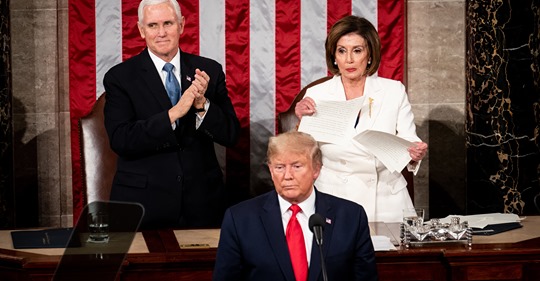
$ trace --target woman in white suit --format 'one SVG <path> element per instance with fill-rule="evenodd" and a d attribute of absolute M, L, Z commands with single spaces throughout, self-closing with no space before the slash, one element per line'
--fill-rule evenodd
<path fill-rule="evenodd" d="M 346 136 L 340 144 L 320 143 L 323 154 L 323 166 L 315 185 L 319 191 L 327 193 L 359 203 L 365 208 L 369 221 L 402 222 L 402 209 L 414 206 L 406 188 L 406 181 L 400 172 L 391 172 L 369 151 L 364 146 L 353 140 L 354 135 L 366 130 L 375 130 L 393 134 L 414 143 L 408 150 L 412 159 L 407 168 L 416 174 L 422 159 L 427 154 L 427 145 L 418 138 L 413 116 L 404 85 L 398 81 L 382 78 L 375 75 L 380 64 L 380 41 L 377 31 L 368 20 L 354 16 L 347 16 L 334 24 L 328 34 L 325 45 L 326 51 L 326 60 L 329 71 L 334 75 L 332 79 L 308 89 L 303 99 L 296 104 L 295 113 L 300 119 L 304 115 L 312 115 L 316 110 L 317 101 L 326 100 L 344 101 L 364 96 L 364 103 L 354 127 L 349 128 Z"/>

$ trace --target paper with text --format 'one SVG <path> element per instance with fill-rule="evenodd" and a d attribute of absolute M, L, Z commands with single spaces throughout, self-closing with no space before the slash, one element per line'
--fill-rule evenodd
<path fill-rule="evenodd" d="M 307 133 L 313 136 L 318 142 L 338 143 L 342 142 L 345 136 L 346 131 L 354 126 L 354 124 L 364 101 L 364 97 L 360 97 L 358 98 L 346 101 L 317 101 L 316 106 L 316 113 L 311 116 L 303 116 L 300 123 L 298 130 L 299 131 Z"/>
<path fill-rule="evenodd" d="M 384 132 L 370 130 L 366 130 L 353 138 L 365 147 L 369 151 L 374 154 L 376 158 L 382 162 L 391 172 L 399 172 L 412 160 L 407 149 L 408 147 L 412 146 L 412 142 L 403 139 L 395 135 Z"/>

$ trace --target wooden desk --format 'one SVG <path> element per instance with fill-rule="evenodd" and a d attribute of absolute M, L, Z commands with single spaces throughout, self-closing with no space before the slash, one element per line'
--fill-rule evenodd
<path fill-rule="evenodd" d="M 540 216 L 527 218 L 523 221 L 524 227 L 492 236 L 474 236 L 472 249 L 468 249 L 462 244 L 442 245 L 406 249 L 398 247 L 398 251 L 376 252 L 380 280 L 529 280 L 540 280 Z M 211 279 L 219 234 L 219 230 L 164 230 L 138 233 L 121 268 L 121 280 L 131 281 L 166 280 L 191 280 L 202 281 Z M 0 231 L 0 280 L 51 280 L 64 249 L 42 249 L 16 250 L 12 247 L 9 231 Z M 397 240 L 399 236 L 399 224 L 370 224 L 373 235 L 386 235 Z M 206 243 L 209 247 L 200 249 L 183 249 L 180 245 Z"/>
<path fill-rule="evenodd" d="M 540 216 L 527 217 L 523 222 L 524 227 L 495 235 L 489 236 L 473 236 L 473 247 L 469 250 L 465 244 L 442 244 L 426 247 L 420 247 L 407 249 L 399 247 L 397 251 L 381 252 L 376 253 L 380 280 L 453 280 L 457 281 L 468 280 L 540 280 Z M 385 224 L 390 229 L 390 233 L 381 233 L 388 236 L 393 235 L 395 239 L 399 239 L 399 224 Z"/>

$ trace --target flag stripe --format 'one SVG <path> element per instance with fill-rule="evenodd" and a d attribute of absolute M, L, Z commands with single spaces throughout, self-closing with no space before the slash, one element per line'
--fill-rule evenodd
<path fill-rule="evenodd" d="M 381 40 L 381 60 L 382 62 L 378 72 L 379 76 L 386 77 L 398 80 L 403 80 L 404 66 L 404 43 L 405 33 L 404 20 L 405 14 L 404 1 L 379 0 L 378 5 L 378 29 Z"/>
<path fill-rule="evenodd" d="M 68 36 L 69 44 L 68 48 L 69 56 L 69 73 L 70 95 L 71 141 L 72 168 L 73 200 L 73 213 L 74 221 L 77 220 L 80 212 L 84 206 L 86 196 L 82 188 L 82 181 L 79 140 L 78 119 L 88 113 L 91 109 L 96 99 L 96 64 L 95 41 L 95 5 L 94 1 L 69 1 L 68 5 L 69 9 L 69 32 Z"/>
<path fill-rule="evenodd" d="M 275 33 L 276 57 L 276 90 L 275 95 L 277 112 L 284 112 L 289 106 L 291 100 L 285 97 L 294 95 L 300 91 L 300 8 L 300 0 L 276 0 L 276 29 Z"/>
<path fill-rule="evenodd" d="M 249 173 L 250 169 L 249 165 L 250 137 L 250 98 L 249 93 L 250 85 L 249 81 L 250 73 L 250 62 L 249 49 L 250 39 L 249 29 L 250 11 L 249 0 L 226 0 L 225 13 L 227 19 L 225 23 L 226 61 L 226 76 L 229 93 L 241 125 L 240 139 L 236 146 L 232 149 L 227 149 L 226 167 L 236 167 L 227 171 L 227 184 L 230 189 L 231 195 L 235 198 L 244 198 L 249 191 Z"/>
<path fill-rule="evenodd" d="M 211 58 L 219 62 L 224 68 L 226 67 L 225 52 L 225 0 L 200 0 L 199 28 L 200 32 L 199 38 L 200 42 L 200 55 Z"/>
<path fill-rule="evenodd" d="M 122 0 L 122 15 L 121 13 L 122 21 L 122 60 L 125 60 L 142 51 L 145 46 L 145 42 L 141 39 L 137 24 L 138 20 L 138 16 L 137 12 L 138 6 L 138 2 L 130 0 Z M 104 60 L 100 53 L 98 57 L 100 60 Z M 109 0 L 95 0 L 100 2 L 111 1 Z M 104 38 L 105 42 L 109 39 Z"/>
<path fill-rule="evenodd" d="M 250 110 L 250 147 L 250 171 L 266 171 L 265 162 L 265 151 L 268 138 L 274 134 L 275 126 L 274 118 L 275 114 L 275 101 L 274 94 L 276 91 L 276 80 L 275 76 L 276 68 L 276 54 L 275 37 L 274 33 L 275 29 L 276 9 L 274 0 L 263 0 L 255 2 L 251 0 L 250 5 Z M 259 182 L 261 173 L 249 173 L 249 186 L 261 186 Z"/>
<path fill-rule="evenodd" d="M 199 11 L 199 35 L 200 44 L 199 48 L 201 56 L 212 58 L 220 63 L 225 70 L 226 65 L 225 56 L 225 0 L 200 0 Z M 222 170 L 226 176 L 226 148 L 220 145 L 214 144 L 216 155 Z"/>
<path fill-rule="evenodd" d="M 180 40 L 180 48 L 184 51 L 215 59 L 223 65 L 226 77 L 229 94 L 241 123 L 241 136 L 237 146 L 227 149 L 216 145 L 217 154 L 223 169 L 233 197 L 244 198 L 249 191 L 259 193 L 265 184 L 271 183 L 265 163 L 265 154 L 268 138 L 275 133 L 277 114 L 287 109 L 290 103 L 301 88 L 312 81 L 328 74 L 326 67 L 324 42 L 329 28 L 339 19 L 352 13 L 366 18 L 372 22 L 379 31 L 382 45 L 382 61 L 378 75 L 402 81 L 404 75 L 405 23 L 405 0 L 399 0 L 230 0 L 199 0 L 195 1 L 181 1 L 182 14 L 186 17 L 185 28 Z M 112 66 L 140 52 L 145 46 L 137 27 L 137 9 L 140 1 L 124 0 L 69 0 L 69 47 L 71 135 L 72 151 L 74 214 L 75 220 L 82 209 L 85 196 L 81 186 L 79 142 L 77 120 L 88 113 L 96 99 L 103 91 L 102 81 L 104 73 Z"/>
<path fill-rule="evenodd" d="M 180 48 L 185 52 L 195 54 L 199 54 L 199 17 L 199 1 L 179 1 L 181 7 L 182 15 L 185 19 L 184 30 L 180 38 Z"/>
<path fill-rule="evenodd" d="M 122 26 L 121 1 L 98 1 L 95 3 L 96 19 L 95 27 L 96 31 L 96 54 L 99 54 L 100 59 L 96 59 L 96 96 L 100 96 L 104 91 L 103 83 L 102 83 L 105 73 L 113 66 L 121 62 L 122 60 Z"/>
<path fill-rule="evenodd" d="M 378 22 L 377 0 L 353 0 L 352 3 L 352 13 L 355 15 L 366 18 L 368 20 L 376 27 L 374 28 L 378 28 L 377 22 Z"/>
<path fill-rule="evenodd" d="M 352 11 L 352 5 L 350 0 L 328 0 L 327 5 L 327 13 L 328 11 L 327 20 L 327 31 L 329 31 L 333 24 L 338 20 L 348 15 L 351 15 Z"/>
<path fill-rule="evenodd" d="M 327 4 L 326 0 L 319 0 L 315 1 L 311 0 L 302 0 L 301 27 L 300 43 L 301 49 L 301 87 L 302 87 L 317 79 L 327 75 L 327 70 L 325 56 L 325 40 L 327 32 Z M 289 104 L 293 99 L 293 97 L 289 97 Z"/>

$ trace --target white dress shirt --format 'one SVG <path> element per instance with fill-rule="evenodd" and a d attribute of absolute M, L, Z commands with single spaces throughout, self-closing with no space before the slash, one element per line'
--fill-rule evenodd
<path fill-rule="evenodd" d="M 298 204 L 297 205 L 301 208 L 301 212 L 297 213 L 297 220 L 299 221 L 304 237 L 308 266 L 309 267 L 313 241 L 313 234 L 309 228 L 309 217 L 315 213 L 315 204 L 316 194 L 313 189 L 311 195 L 304 201 Z M 284 199 L 278 195 L 278 199 L 280 207 L 282 218 L 284 233 L 286 234 L 287 225 L 292 215 L 292 211 L 289 209 L 292 204 Z"/>

